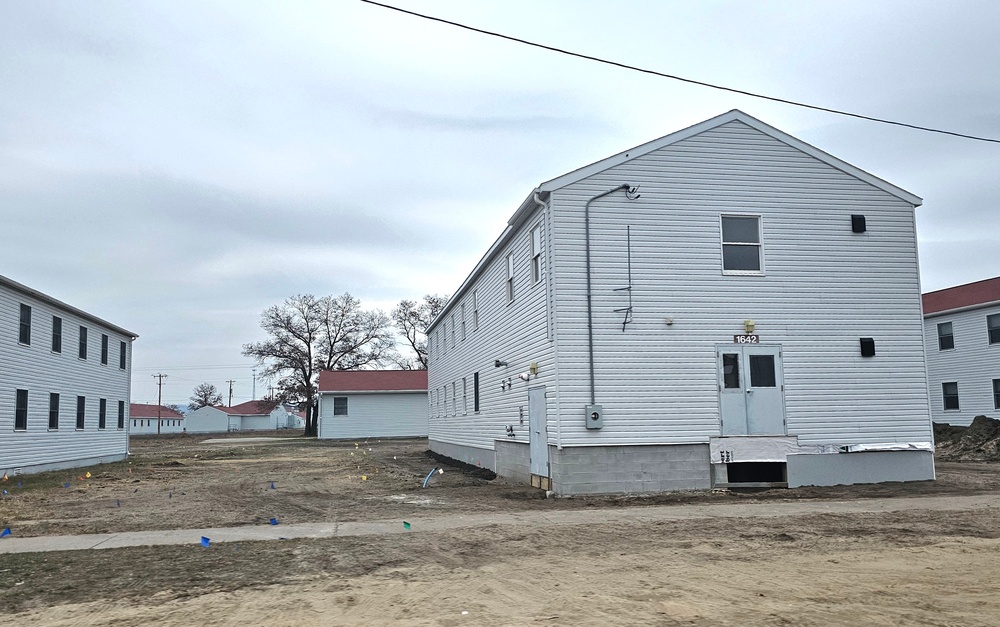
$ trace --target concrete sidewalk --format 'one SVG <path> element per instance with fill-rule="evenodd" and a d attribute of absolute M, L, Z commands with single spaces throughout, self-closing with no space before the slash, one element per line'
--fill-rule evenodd
<path fill-rule="evenodd" d="M 217 528 L 143 531 L 65 536 L 16 537 L 16 525 L 12 527 L 12 535 L 0 539 L 0 554 L 117 548 L 139 546 L 199 544 L 203 536 L 209 538 L 211 543 L 285 540 L 300 538 L 321 538 L 435 532 L 495 525 L 540 527 L 564 525 L 623 524 L 724 517 L 775 517 L 826 514 L 881 513 L 915 510 L 943 511 L 1000 508 L 1000 494 L 968 496 L 937 496 L 846 501 L 811 501 L 673 505 L 571 510 L 533 511 L 398 519 L 355 522 L 327 522 Z"/>

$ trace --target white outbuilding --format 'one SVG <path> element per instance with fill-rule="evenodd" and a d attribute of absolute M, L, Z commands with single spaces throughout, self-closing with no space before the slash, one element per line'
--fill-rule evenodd
<path fill-rule="evenodd" d="M 204 406 L 189 412 L 185 415 L 186 427 L 188 433 L 205 433 L 235 431 L 258 431 L 284 429 L 289 427 L 289 413 L 280 405 L 272 401 L 252 400 L 229 407 L 223 406 Z"/>
<path fill-rule="evenodd" d="M 426 437 L 428 428 L 427 370 L 363 370 L 359 371 L 322 371 L 319 378 L 318 411 L 318 439 L 344 439 L 386 437 Z"/>
<path fill-rule="evenodd" d="M 561 494 L 652 492 L 739 485 L 800 486 L 934 479 L 934 469 L 915 226 L 918 197 L 737 110 L 553 178 L 531 191 L 429 329 L 429 445 L 434 451 Z"/>
<path fill-rule="evenodd" d="M 185 432 L 184 415 L 168 407 L 154 404 L 132 403 L 129 410 L 128 428 L 130 435 L 143 434 L 173 434 Z"/>
<path fill-rule="evenodd" d="M 11 476 L 122 460 L 127 456 L 132 342 L 137 338 L 136 334 L 8 278 L 0 275 L 0 473 Z"/>
<path fill-rule="evenodd" d="M 930 383 L 932 416 L 935 422 L 967 427 L 979 415 L 1000 419 L 1000 277 L 984 280 L 926 293 L 923 298 L 928 371 Z"/>

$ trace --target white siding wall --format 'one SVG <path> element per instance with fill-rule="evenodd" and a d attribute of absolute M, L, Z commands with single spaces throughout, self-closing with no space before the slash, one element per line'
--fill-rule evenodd
<path fill-rule="evenodd" d="M 517 441 L 528 441 L 528 388 L 543 385 L 551 389 L 555 381 L 554 346 L 548 329 L 547 298 L 551 283 L 548 223 L 541 209 L 537 209 L 524 223 L 510 242 L 485 269 L 472 288 L 449 304 L 447 334 L 440 323 L 431 330 L 430 355 L 428 374 L 431 398 L 443 400 L 429 404 L 429 439 L 445 443 L 492 450 L 494 439 L 507 437 L 505 426 L 514 425 Z M 530 232 L 538 223 L 543 225 L 542 281 L 532 283 L 530 262 L 531 250 Z M 507 272 L 507 254 L 514 254 L 514 302 L 508 303 L 506 286 Z M 474 412 L 473 385 L 475 371 L 480 373 L 480 412 Z M 472 323 L 472 289 L 478 293 L 479 319 L 477 330 Z M 531 362 L 539 364 L 538 377 L 526 382 L 519 379 L 518 374 L 528 372 Z M 454 347 L 451 341 L 451 312 L 455 312 L 459 327 Z M 466 340 L 461 340 L 461 305 L 466 302 Z M 467 409 L 462 406 L 462 380 L 464 376 L 468 387 Z M 549 415 L 555 412 L 556 394 L 548 394 Z M 451 400 L 452 383 L 457 389 L 457 410 Z M 509 380 L 512 385 L 504 391 L 501 382 Z M 508 363 L 503 367 L 493 367 L 496 360 Z M 443 401 L 447 387 L 447 409 Z M 550 427 L 549 440 L 555 437 Z"/>
<path fill-rule="evenodd" d="M 747 319 L 753 319 L 762 343 L 782 345 L 787 429 L 804 444 L 931 441 L 913 205 L 739 122 L 731 122 L 662 148 L 553 191 L 546 216 L 540 208 L 520 226 L 508 245 L 498 251 L 460 300 L 471 304 L 473 288 L 479 294 L 480 324 L 464 342 L 451 343 L 451 313 L 462 310 L 458 300 L 430 332 L 430 440 L 489 449 L 512 423 L 519 441 L 527 439 L 527 387 L 547 386 L 548 442 L 566 446 L 701 443 L 720 433 L 715 344 L 730 344 Z M 722 273 L 720 214 L 760 214 L 763 226 L 764 276 L 727 276 Z M 605 407 L 604 429 L 585 430 L 583 408 L 589 401 L 584 230 L 583 209 L 588 199 L 623 183 L 640 186 L 641 198 L 629 202 L 620 191 L 595 202 L 590 212 L 597 402 Z M 451 406 L 451 384 L 480 372 L 481 413 L 466 413 Z M 545 276 L 541 284 L 530 286 L 530 229 L 544 217 Z M 626 228 L 630 226 L 633 321 L 622 331 L 623 314 L 613 311 L 628 306 L 628 266 Z M 512 250 L 516 260 L 516 300 L 509 306 L 506 300 L 506 255 Z M 860 357 L 859 337 L 875 338 L 877 355 L 869 359 Z M 528 383 L 516 379 L 534 360 L 540 364 L 539 378 Z M 867 233 L 851 233 L 851 213 L 867 216 Z M 513 390 L 501 391 L 501 379 L 512 378 Z M 508 361 L 509 367 L 494 369 L 493 360 Z"/>
<path fill-rule="evenodd" d="M 931 439 L 923 345 L 913 206 L 741 123 L 732 122 L 661 149 L 554 192 L 552 202 L 556 280 L 555 306 L 560 351 L 561 431 L 563 445 L 703 442 L 720 432 L 715 344 L 731 344 L 733 334 L 743 333 L 743 320 L 754 319 L 761 342 L 782 345 L 788 433 L 807 443 L 926 441 Z M 628 202 L 620 192 L 593 203 L 591 212 L 597 401 L 605 406 L 604 429 L 595 432 L 584 429 L 583 408 L 589 401 L 583 227 L 583 207 L 589 197 L 623 183 L 640 186 L 641 198 Z M 721 272 L 720 217 L 724 213 L 761 214 L 765 276 L 726 276 Z M 613 291 L 627 285 L 626 225 L 631 226 L 634 322 L 622 332 L 622 315 L 612 310 L 627 306 L 627 293 Z M 860 358 L 860 337 L 874 337 L 877 356 Z M 852 234 L 850 215 L 866 214 L 868 233 Z"/>
<path fill-rule="evenodd" d="M 925 319 L 925 331 L 931 404 L 934 421 L 963 426 L 970 424 L 975 415 L 984 415 L 1000 420 L 1000 410 L 995 408 L 992 387 L 992 379 L 1000 379 L 1000 344 L 988 344 L 986 315 L 1000 314 L 1000 305 L 949 314 L 935 314 Z M 958 382 L 960 410 L 944 410 L 942 387 L 943 382 Z M 952 322 L 955 349 L 939 351 L 937 323 Z"/>
<path fill-rule="evenodd" d="M 245 415 L 241 416 L 240 426 L 240 430 L 246 431 L 261 430 L 274 430 L 282 426 L 272 414 L 265 414 L 263 415 Z"/>
<path fill-rule="evenodd" d="M 354 438 L 426 436 L 428 428 L 427 417 L 427 392 L 398 392 L 394 393 L 320 393 L 320 412 L 318 434 L 319 439 L 347 439 Z M 348 412 L 346 416 L 333 416 L 333 399 L 345 395 L 348 399 Z"/>
<path fill-rule="evenodd" d="M 128 410 L 130 398 L 131 338 L 0 284 L 0 472 L 29 468 L 34 465 L 62 464 L 73 460 L 100 457 L 123 457 L 128 451 Z M 28 389 L 27 431 L 14 431 L 16 389 Z M 31 343 L 27 346 L 18 342 L 21 303 L 32 307 Z M 50 392 L 60 394 L 59 429 L 48 430 Z M 62 318 L 62 352 L 57 354 L 51 350 L 53 314 Z M 81 325 L 88 329 L 88 359 L 78 359 L 79 329 Z M 77 395 L 86 397 L 84 430 L 76 430 Z M 98 430 L 98 410 L 101 397 L 107 400 L 106 429 Z M 109 335 L 108 365 L 101 365 L 101 334 Z M 125 403 L 126 428 L 118 429 L 118 401 Z M 120 344 L 124 340 L 126 349 L 126 369 L 119 369 Z"/>
<path fill-rule="evenodd" d="M 199 433 L 226 432 L 229 430 L 230 416 L 226 413 L 214 407 L 207 406 L 188 412 L 185 416 L 186 424 L 188 433 Z"/>

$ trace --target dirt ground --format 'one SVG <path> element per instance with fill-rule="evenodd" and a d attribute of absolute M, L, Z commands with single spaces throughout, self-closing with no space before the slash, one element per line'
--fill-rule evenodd
<path fill-rule="evenodd" d="M 495 526 L 415 534 L 284 541 L 0 555 L 0 625 L 813 625 L 1000 625 L 1000 519 L 992 509 L 974 508 L 837 515 L 814 513 L 826 501 L 993 494 L 1000 490 L 1000 463 L 939 462 L 937 482 L 746 492 L 698 492 L 647 497 L 545 498 L 542 492 L 494 478 L 480 469 L 445 466 L 425 490 L 420 486 L 430 469 L 443 464 L 427 455 L 425 439 L 333 443 L 288 436 L 266 442 L 231 436 L 210 444 L 205 437 L 133 437 L 131 461 L 65 472 L 10 477 L 0 502 L 0 527 L 22 536 L 263 524 L 273 517 L 282 522 L 360 521 L 478 513 L 633 507 L 679 503 L 800 502 L 800 515 L 559 526 Z"/>

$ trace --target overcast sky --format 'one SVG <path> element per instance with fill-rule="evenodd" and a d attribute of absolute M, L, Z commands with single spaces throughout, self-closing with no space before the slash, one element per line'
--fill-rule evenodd
<path fill-rule="evenodd" d="M 353 294 L 366 306 L 388 310 L 401 299 L 454 291 L 534 186 L 567 171 L 736 108 L 924 198 L 917 214 L 924 291 L 1000 275 L 1000 145 L 899 128 L 788 106 L 623 70 L 492 38 L 351 0 L 331 2 L 160 1 L 0 1 L 0 273 L 140 334 L 133 348 L 133 402 L 156 402 L 155 373 L 165 372 L 164 403 L 185 403 L 195 385 L 208 380 L 228 393 L 227 380 L 235 380 L 233 403 L 251 399 L 253 362 L 241 356 L 241 344 L 261 339 L 260 312 L 296 293 Z M 983 1 L 794 2 L 607 0 L 390 0 L 390 4 L 566 49 L 707 82 L 962 133 L 1000 139 L 1000 2 Z"/>

